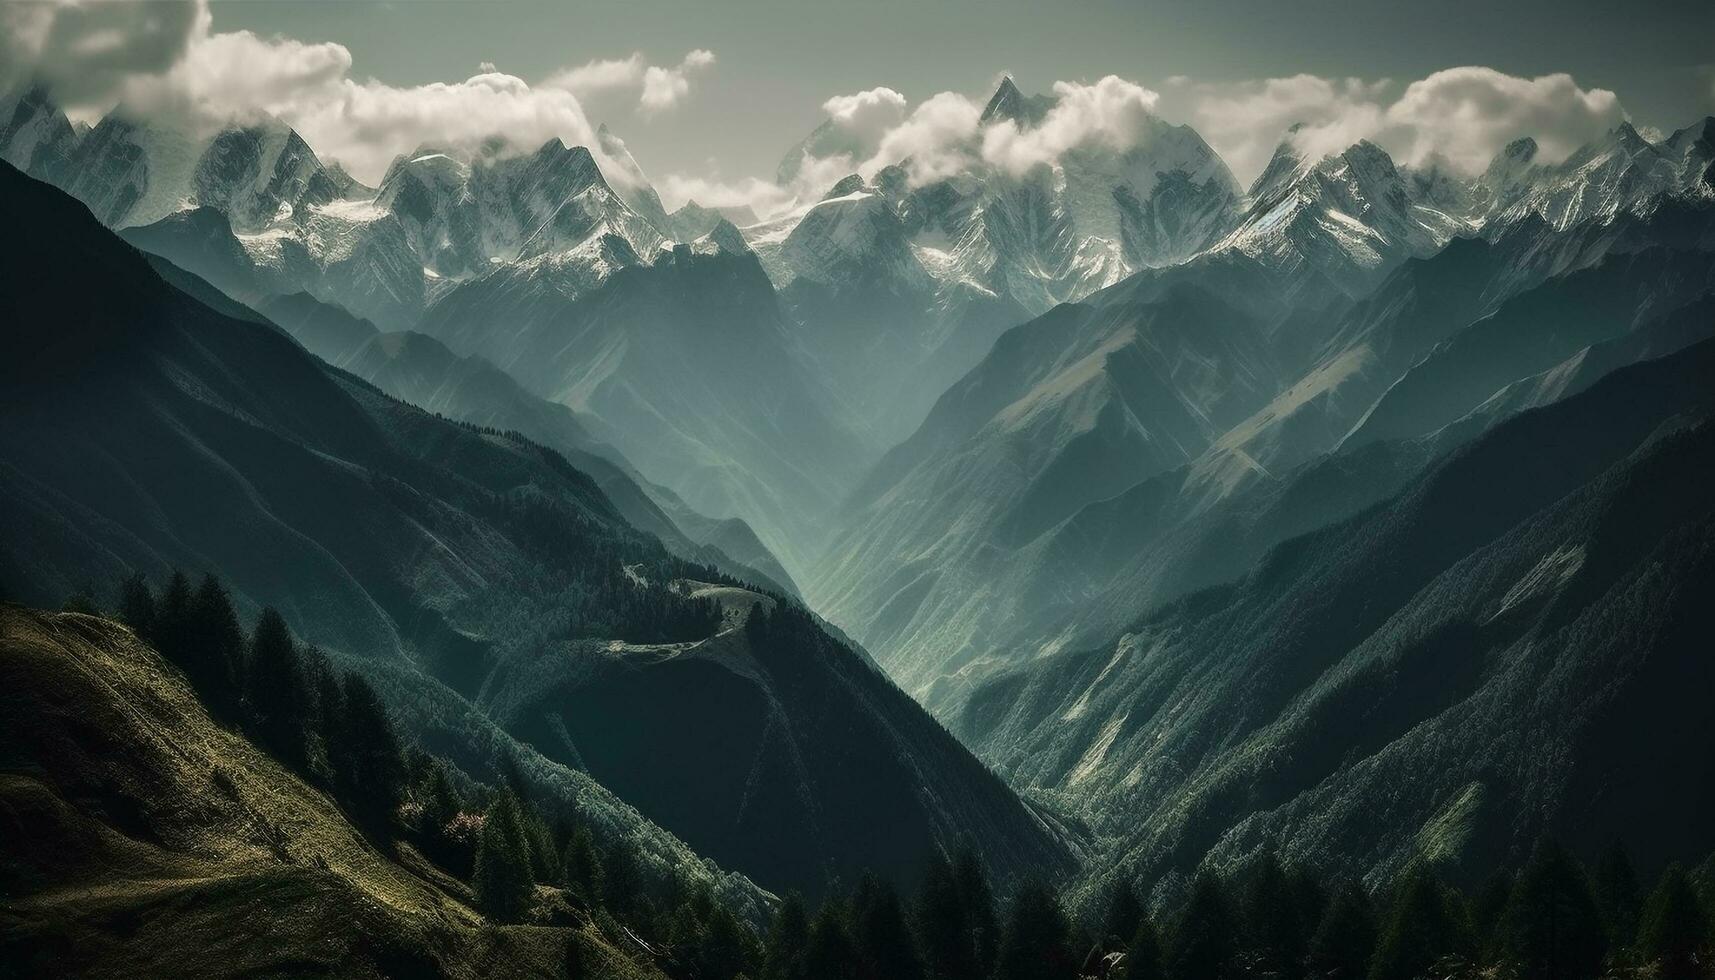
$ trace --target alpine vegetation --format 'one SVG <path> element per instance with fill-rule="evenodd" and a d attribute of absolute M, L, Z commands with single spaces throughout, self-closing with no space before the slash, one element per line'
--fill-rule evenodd
<path fill-rule="evenodd" d="M 1715 980 L 1715 114 L 1711 11 L 1687 5 L 1469 8 L 978 3 L 710 7 L 468 3 L 377 5 L 35 2 L 0 7 L 0 975 L 8 977 L 525 977 L 762 980 Z"/>

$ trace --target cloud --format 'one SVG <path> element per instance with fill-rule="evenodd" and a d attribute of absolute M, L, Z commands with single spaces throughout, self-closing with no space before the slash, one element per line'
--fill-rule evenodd
<path fill-rule="evenodd" d="M 637 92 L 638 107 L 646 113 L 656 113 L 674 107 L 690 90 L 690 74 L 715 64 L 715 55 L 707 49 L 694 49 L 686 54 L 676 66 L 649 65 L 640 51 L 623 58 L 593 60 L 582 65 L 554 73 L 543 81 L 543 87 L 562 89 L 584 99 L 631 91 Z"/>
<path fill-rule="evenodd" d="M 1161 109 L 1166 115 L 1185 117 L 1217 149 L 1242 182 L 1258 175 L 1290 125 L 1303 124 L 1293 138 L 1297 147 L 1313 158 L 1341 150 L 1362 139 L 1375 141 L 1402 163 L 1420 164 L 1434 157 L 1465 173 L 1479 172 L 1506 143 L 1525 135 L 1537 139 L 1542 161 L 1555 162 L 1623 120 L 1625 114 L 1615 94 L 1603 89 L 1583 89 L 1566 73 L 1526 79 L 1483 67 L 1460 67 L 1441 70 L 1400 89 L 1388 79 L 1326 78 L 1307 74 L 1238 83 L 1192 84 Z"/>
<path fill-rule="evenodd" d="M 1439 71 L 1408 86 L 1399 100 L 1389 107 L 1378 142 L 1405 160 L 1413 163 L 1437 154 L 1455 167 L 1470 173 L 1481 170 L 1506 143 L 1525 135 L 1537 139 L 1540 160 L 1557 162 L 1621 122 L 1625 116 L 1616 94 L 1604 89 L 1581 89 L 1569 74 L 1559 73 L 1528 79 L 1512 76 L 1484 67 L 1461 67 Z"/>
<path fill-rule="evenodd" d="M 33 77 L 46 82 L 63 103 L 79 104 L 110 99 L 119 86 L 136 73 L 157 73 L 167 70 L 182 57 L 193 38 L 207 30 L 208 14 L 205 0 L 190 2 L 131 3 L 56 0 L 52 2 L 0 3 L 0 89 Z"/>
<path fill-rule="evenodd" d="M 98 114 L 112 108 L 172 123 L 204 135 L 217 128 L 277 117 L 296 129 L 324 158 L 340 161 L 358 178 L 375 182 L 395 157 L 424 145 L 471 150 L 498 137 L 506 150 L 528 151 L 553 138 L 590 146 L 607 173 L 621 170 L 603 158 L 580 96 L 608 90 L 633 90 L 641 111 L 657 113 L 679 102 L 689 92 L 689 74 L 714 64 L 714 53 L 697 48 L 670 69 L 647 65 L 641 55 L 587 63 L 534 84 L 482 62 L 480 73 L 463 80 L 402 87 L 354 77 L 352 53 L 341 44 L 262 36 L 249 31 L 213 32 L 206 1 L 120 2 L 66 0 L 54 3 L 0 4 L 0 83 L 35 76 L 49 81 L 61 103 L 83 114 Z"/>
<path fill-rule="evenodd" d="M 671 68 L 650 66 L 644 72 L 639 103 L 642 110 L 650 113 L 663 111 L 676 105 L 689 91 L 689 73 L 713 65 L 715 58 L 713 53 L 705 49 L 697 49 L 687 53 L 678 66 Z"/>
<path fill-rule="evenodd" d="M 1315 156 L 1337 151 L 1376 131 L 1383 110 L 1378 100 L 1391 84 L 1387 79 L 1371 83 L 1356 78 L 1334 79 L 1303 75 L 1227 84 L 1192 83 L 1174 94 L 1172 104 L 1164 104 L 1161 111 L 1170 116 L 1184 116 L 1218 152 L 1241 182 L 1248 182 L 1260 173 L 1290 126 L 1303 125 L 1297 136 L 1301 150 Z"/>
<path fill-rule="evenodd" d="M 542 84 L 546 87 L 568 90 L 582 99 L 611 90 L 637 87 L 641 85 L 646 66 L 642 53 L 634 53 L 624 58 L 593 60 L 574 68 L 564 69 L 549 76 Z"/>
<path fill-rule="evenodd" d="M 804 147 L 804 157 L 786 170 L 793 190 L 799 197 L 811 196 L 853 171 L 868 176 L 889 165 L 904 164 L 914 183 L 929 182 L 985 165 L 1018 175 L 1036 165 L 1056 163 L 1067 150 L 1097 144 L 1122 150 L 1135 146 L 1159 96 L 1138 84 L 1110 75 L 1092 84 L 1062 81 L 1054 84 L 1055 104 L 1039 124 L 1022 126 L 1010 120 L 981 126 L 983 102 L 958 92 L 941 92 L 912 107 L 902 94 L 886 86 L 830 98 L 823 104 L 830 126 Z"/>
<path fill-rule="evenodd" d="M 904 95 L 889 87 L 878 87 L 855 93 L 830 97 L 822 106 L 833 125 L 859 138 L 867 138 L 876 143 L 886 131 L 902 122 L 907 112 L 908 101 Z"/>
<path fill-rule="evenodd" d="M 1088 145 L 1101 145 L 1121 152 L 1136 145 L 1160 97 L 1158 93 L 1110 74 L 1093 85 L 1061 81 L 1053 86 L 1057 100 L 1039 125 L 1025 128 L 1010 120 L 989 126 L 982 136 L 982 159 L 1015 175 L 1041 164 L 1052 164 L 1069 150 Z"/>
<path fill-rule="evenodd" d="M 658 189 L 665 205 L 673 211 L 691 200 L 710 208 L 748 206 L 760 217 L 769 217 L 791 205 L 795 199 L 792 192 L 774 183 L 751 177 L 726 182 L 717 178 L 671 174 L 662 180 Z"/>

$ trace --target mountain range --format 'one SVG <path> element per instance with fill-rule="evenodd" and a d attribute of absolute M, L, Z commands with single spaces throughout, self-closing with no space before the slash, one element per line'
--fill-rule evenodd
<path fill-rule="evenodd" d="M 1193 129 L 1150 115 L 1127 147 L 1081 146 L 1021 172 L 979 163 L 926 178 L 906 159 L 843 176 L 768 217 L 689 204 L 670 213 L 620 136 L 603 127 L 594 146 L 417 148 L 367 188 L 274 120 L 196 138 L 117 110 L 85 132 L 36 88 L 0 100 L 8 227 L 4 248 L 11 361 L 0 461 L 5 496 L 0 581 L 38 605 L 139 570 L 218 569 L 244 610 L 272 604 L 300 635 L 371 675 L 412 734 L 480 777 L 514 752 L 568 801 L 598 796 L 603 818 L 666 855 L 696 853 L 735 903 L 876 870 L 896 880 L 967 838 L 996 875 L 1067 877 L 1089 903 L 1119 880 L 1151 881 L 1158 901 L 1178 900 L 1200 867 L 1234 867 L 1271 851 L 1381 884 L 1424 855 L 1464 883 L 1521 858 L 1544 831 L 1587 851 L 1634 827 L 1660 832 L 1635 847 L 1652 868 L 1710 845 L 1711 776 L 1698 769 L 1674 798 L 1662 758 L 1715 745 L 1696 707 L 1711 681 L 1696 654 L 1709 575 L 1710 343 L 1715 342 L 1715 117 L 1655 139 L 1625 123 L 1556 162 L 1522 138 L 1473 175 L 1432 159 L 1404 164 L 1370 141 L 1317 157 L 1291 129 L 1248 189 Z M 1002 81 L 980 125 L 1039 128 L 1058 104 Z M 800 186 L 806 159 L 862 155 L 828 124 L 786 154 L 780 182 Z"/>
<path fill-rule="evenodd" d="M 969 834 L 998 874 L 1064 868 L 1074 838 L 1053 819 L 1022 802 L 850 646 L 827 633 L 790 600 L 672 555 L 658 539 L 628 524 L 595 480 L 550 449 L 514 433 L 455 422 L 407 404 L 316 358 L 265 317 L 231 317 L 175 287 L 71 198 L 7 168 L 0 200 L 9 227 L 42 229 L 40 235 L 0 243 L 4 264 L 32 289 L 5 289 L 9 344 L 3 442 L 5 539 L 0 574 L 11 597 L 41 603 L 58 592 L 137 571 L 164 580 L 170 568 L 217 569 L 241 608 L 273 605 L 298 634 L 373 676 L 409 732 L 470 772 L 492 774 L 503 758 L 524 757 L 580 806 L 596 808 L 618 765 L 632 805 L 602 818 L 632 834 L 674 835 L 773 889 L 815 891 L 871 867 L 899 874 Z M 862 773 L 868 807 L 894 831 L 878 841 L 839 830 L 857 814 L 849 773 Z M 779 631 L 758 636 L 732 615 L 703 615 L 759 603 L 774 609 Z M 683 772 L 711 750 L 725 762 L 695 786 L 697 806 L 685 806 Z M 622 683 L 635 716 L 585 728 L 617 700 L 604 685 Z M 714 685 L 724 692 L 705 713 L 688 712 L 687 693 Z M 94 274 L 109 287 L 78 291 L 73 281 Z M 699 863 L 673 873 L 707 874 Z"/>

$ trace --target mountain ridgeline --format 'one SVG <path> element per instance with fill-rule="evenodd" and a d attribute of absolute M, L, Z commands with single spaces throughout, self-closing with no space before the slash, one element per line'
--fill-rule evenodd
<path fill-rule="evenodd" d="M 193 134 L 119 108 L 85 129 L 38 87 L 0 98 L 0 410 L 0 591 L 35 608 L 113 609 L 134 631 L 86 614 L 3 611 L 12 714 L 53 720 L 4 767 L 7 805 L 44 817 L 69 856 L 12 855 L 29 900 L 3 909 L 7 934 L 88 940 L 86 968 L 120 973 L 126 918 L 166 901 L 243 914 L 287 894 L 307 896 L 285 928 L 330 933 L 327 956 L 359 973 L 471 975 L 502 959 L 519 973 L 706 979 L 1121 977 L 1706 976 L 1712 867 L 1683 872 L 1715 849 L 1715 676 L 1707 656 L 1715 543 L 1715 117 L 1662 137 L 1622 124 L 1557 161 L 1521 138 L 1475 175 L 1363 142 L 1317 157 L 1294 127 L 1247 188 L 1196 131 L 1146 113 L 1122 145 L 1092 142 L 1020 171 L 971 160 L 951 175 L 901 159 L 804 189 L 829 160 L 870 151 L 830 121 L 793 148 L 778 169 L 801 196 L 774 212 L 665 206 L 621 138 L 603 126 L 593 146 L 417 147 L 365 187 L 276 120 Z M 153 637 L 127 607 L 183 591 L 177 569 L 200 574 L 225 646 L 305 650 L 306 705 L 355 700 L 410 764 L 378 817 L 334 773 L 343 715 L 306 713 L 310 750 L 282 755 L 268 721 L 222 704 L 168 634 Z M 978 132 L 1045 127 L 1062 96 L 1027 96 L 1006 78 L 983 109 Z M 242 823 L 274 798 L 322 857 Z M 115 728 L 93 734 L 65 721 L 84 704 Z"/>
<path fill-rule="evenodd" d="M 217 569 L 243 606 L 274 605 L 296 633 L 371 674 L 412 734 L 480 773 L 491 771 L 495 740 L 541 739 L 542 766 L 566 774 L 659 748 L 655 765 L 624 773 L 642 814 L 704 849 L 752 863 L 728 865 L 775 888 L 819 892 L 830 876 L 911 865 L 980 826 L 979 848 L 998 873 L 1060 872 L 1069 858 L 1063 831 L 1018 799 L 856 653 L 779 596 L 765 595 L 707 566 L 690 564 L 626 523 L 595 481 L 556 453 L 516 435 L 457 424 L 407 405 L 316 359 L 270 322 L 226 317 L 165 283 L 146 261 L 60 192 L 8 170 L 3 205 L 11 225 L 45 230 L 27 245 L 8 240 L 4 258 L 35 289 L 5 291 L 11 327 L 4 438 L 6 540 L 0 575 L 12 596 L 35 602 L 141 571 L 159 583 L 173 567 Z M 724 811 L 674 805 L 683 774 L 668 751 L 695 752 L 724 745 L 734 754 L 703 788 L 729 801 Z M 576 712 L 611 664 L 630 674 L 630 732 L 586 725 Z M 862 772 L 890 791 L 871 800 L 894 831 L 877 842 L 835 831 L 850 812 L 848 772 Z M 781 630 L 754 644 L 740 622 L 716 616 L 698 636 L 673 625 L 718 602 L 767 602 Z M 682 712 L 687 672 L 743 700 L 691 719 Z M 72 281 L 93 274 L 111 286 L 98 293 L 74 289 Z M 544 737 L 543 718 L 570 719 L 555 740 Z M 765 813 L 747 808 L 751 795 L 774 801 Z M 739 704 L 773 706 L 766 716 L 739 710 Z"/>

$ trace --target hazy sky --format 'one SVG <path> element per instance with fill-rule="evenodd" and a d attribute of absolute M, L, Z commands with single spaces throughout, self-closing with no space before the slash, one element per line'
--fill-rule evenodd
<path fill-rule="evenodd" d="M 954 91 L 980 104 L 1003 71 L 1029 93 L 1116 76 L 1129 87 L 1104 89 L 1081 126 L 1114 126 L 1113 97 L 1199 129 L 1245 181 L 1259 168 L 1287 123 L 1303 118 L 1323 127 L 1329 143 L 1373 137 L 1398 155 L 1438 152 L 1471 167 L 1518 134 L 1568 148 L 1626 116 L 1640 126 L 1669 130 L 1715 111 L 1715 1 L 1635 0 L 1631 2 L 1290 0 L 844 0 L 838 3 L 778 0 L 388 0 L 180 0 L 152 5 L 0 2 L 0 61 L 35 57 L 60 67 L 64 86 L 96 97 L 109 77 L 156 71 L 155 104 L 218 114 L 255 106 L 289 119 L 319 150 L 371 175 L 417 140 L 470 138 L 491 114 L 521 142 L 550 133 L 587 141 L 592 124 L 607 121 L 669 198 L 772 177 L 784 152 L 827 117 L 829 98 L 885 88 L 862 157 L 899 123 L 971 126 L 970 105 L 931 102 L 936 93 Z M 1457 66 L 1482 66 L 1490 73 L 1435 74 Z M 131 39 L 115 53 L 102 47 L 121 35 Z M 919 146 L 919 131 L 899 144 Z"/>

